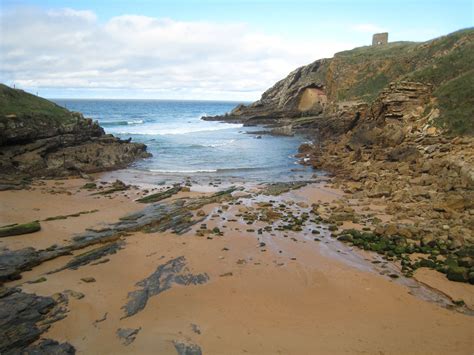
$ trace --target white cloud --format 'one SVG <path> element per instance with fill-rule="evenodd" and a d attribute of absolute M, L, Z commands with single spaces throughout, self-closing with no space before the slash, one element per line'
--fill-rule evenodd
<path fill-rule="evenodd" d="M 372 33 L 387 32 L 387 29 L 384 28 L 375 24 L 365 23 L 361 24 L 356 24 L 350 27 L 353 29 L 353 30 L 364 33 Z"/>
<path fill-rule="evenodd" d="M 92 22 L 97 20 L 97 18 L 94 12 L 85 10 L 76 10 L 68 8 L 63 8 L 61 9 L 50 10 L 46 14 L 53 18 L 55 17 L 60 18 L 78 19 L 87 21 Z"/>
<path fill-rule="evenodd" d="M 267 88 L 298 66 L 308 63 L 318 58 L 331 56 L 334 52 L 348 48 L 349 43 L 315 40 L 310 43 L 285 39 L 252 30 L 244 23 L 187 22 L 133 15 L 117 16 L 102 24 L 93 12 L 65 9 L 44 11 L 37 9 L 18 8 L 1 14 L 2 38 L 0 45 L 0 80 L 8 84 L 16 83 L 19 87 L 41 89 L 69 89 L 90 90 L 91 96 L 112 90 L 119 97 L 131 92 L 134 98 L 142 94 L 147 96 L 216 99 L 222 98 L 255 99 Z"/>

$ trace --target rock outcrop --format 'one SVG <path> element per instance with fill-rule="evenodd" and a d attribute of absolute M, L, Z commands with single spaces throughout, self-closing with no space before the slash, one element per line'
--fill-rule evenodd
<path fill-rule="evenodd" d="M 93 262 L 98 262 L 105 256 L 117 253 L 123 246 L 123 242 L 119 239 L 131 232 L 140 231 L 152 233 L 170 231 L 179 235 L 189 231 L 194 225 L 202 221 L 205 217 L 194 216 L 194 212 L 207 205 L 233 199 L 232 193 L 237 190 L 234 186 L 230 188 L 217 192 L 212 195 L 194 198 L 186 198 L 169 201 L 162 201 L 148 206 L 142 210 L 123 217 L 119 222 L 111 224 L 99 230 L 91 230 L 73 237 L 71 243 L 62 246 L 54 245 L 45 249 L 37 250 L 32 247 L 28 247 L 15 250 L 10 250 L 6 248 L 0 248 L 0 287 L 5 282 L 21 278 L 23 272 L 41 264 L 46 261 L 65 255 L 69 255 L 74 251 L 99 244 L 101 245 L 78 255 L 61 268 L 51 271 L 50 274 L 67 268 L 75 269 Z"/>
<path fill-rule="evenodd" d="M 369 107 L 367 115 L 356 123 L 352 129 L 336 138 L 325 140 L 312 148 L 304 149 L 300 155 L 309 164 L 318 169 L 329 171 L 335 175 L 337 184 L 356 198 L 383 199 L 387 207 L 386 211 L 400 220 L 411 221 L 398 226 L 389 226 L 396 234 L 405 233 L 407 224 L 411 227 L 408 237 L 419 241 L 440 240 L 452 249 L 474 243 L 474 204 L 469 201 L 474 201 L 474 137 L 447 136 L 431 124 L 435 117 L 439 114 L 437 109 L 429 108 L 431 87 L 418 83 L 403 82 L 390 85 Z"/>
<path fill-rule="evenodd" d="M 75 175 L 82 173 L 89 173 L 122 168 L 139 158 L 149 157 L 145 145 L 122 140 L 105 133 L 98 123 L 84 117 L 79 113 L 69 111 L 49 101 L 24 92 L 0 84 L 0 178 L 37 177 L 43 176 L 47 177 Z"/>
<path fill-rule="evenodd" d="M 454 133 L 474 134 L 474 124 L 472 118 L 474 111 L 472 103 L 474 78 L 469 58 L 474 55 L 474 29 L 467 29 L 423 43 L 407 42 L 395 42 L 376 47 L 368 46 L 338 53 L 332 58 L 319 60 L 297 69 L 263 93 L 261 99 L 247 106 L 239 105 L 231 112 L 223 116 L 206 117 L 202 119 L 244 123 L 248 125 L 267 124 L 273 126 L 291 127 L 295 130 L 312 128 L 322 137 L 343 134 L 352 128 L 355 120 L 365 117 L 369 107 L 382 91 L 387 89 L 391 83 L 403 81 L 416 82 L 425 87 L 430 87 L 431 105 L 439 108 L 440 114 L 432 123 Z M 397 92 L 392 92 L 391 100 L 396 104 Z M 461 98 L 454 102 L 453 97 Z M 407 90 L 402 95 L 409 94 Z"/>
<path fill-rule="evenodd" d="M 205 273 L 199 274 L 193 274 L 189 273 L 186 267 L 186 260 L 184 256 L 180 256 L 165 263 L 166 264 L 159 265 L 153 273 L 145 279 L 137 283 L 136 286 L 141 287 L 137 290 L 133 291 L 128 294 L 128 301 L 122 308 L 125 314 L 124 318 L 130 317 L 143 310 L 145 307 L 150 297 L 155 296 L 171 288 L 175 284 L 187 286 L 192 285 L 197 285 L 205 283 L 209 280 L 209 276 Z"/>
<path fill-rule="evenodd" d="M 64 297 L 58 294 L 56 298 L 39 296 L 23 292 L 18 289 L 8 288 L 0 288 L 0 353 L 5 354 L 74 354 L 75 350 L 70 344 L 66 343 L 61 344 L 55 341 L 49 339 L 45 339 L 34 345 L 30 345 L 40 338 L 41 334 L 47 330 L 53 322 L 57 321 L 64 318 L 66 310 L 62 303 L 67 302 Z"/>
<path fill-rule="evenodd" d="M 393 217 L 391 223 L 379 223 L 374 231 L 377 235 L 398 236 L 408 239 L 417 248 L 431 248 L 444 256 L 458 253 L 469 260 L 450 264 L 451 275 L 447 278 L 466 281 L 474 271 L 474 204 L 474 73 L 471 60 L 474 55 L 474 29 L 467 29 L 423 43 L 398 42 L 376 47 L 364 47 L 338 53 L 332 59 L 322 59 L 294 71 L 263 94 L 260 100 L 247 106 L 241 105 L 225 116 L 209 117 L 204 119 L 243 123 L 247 125 L 264 124 L 273 128 L 284 127 L 286 131 L 301 131 L 314 141 L 300 147 L 299 154 L 303 163 L 332 173 L 334 184 L 365 204 L 385 205 L 385 213 Z"/>

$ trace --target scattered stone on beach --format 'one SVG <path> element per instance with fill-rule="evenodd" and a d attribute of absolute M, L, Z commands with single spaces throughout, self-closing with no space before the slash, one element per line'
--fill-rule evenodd
<path fill-rule="evenodd" d="M 119 192 L 127 190 L 132 186 L 126 184 L 120 180 L 117 179 L 115 182 L 113 182 L 110 188 L 105 190 L 94 193 L 91 195 L 109 195 L 115 192 Z"/>
<path fill-rule="evenodd" d="M 97 281 L 96 280 L 94 277 L 83 277 L 85 278 L 81 278 L 81 281 L 88 283 L 92 283 Z"/>
<path fill-rule="evenodd" d="M 192 211 L 197 210 L 206 205 L 233 199 L 232 193 L 237 190 L 234 186 L 225 190 L 214 193 L 213 195 L 195 198 L 180 199 L 173 201 L 154 204 L 147 206 L 144 210 L 122 217 L 119 222 L 111 224 L 104 228 L 97 230 L 89 230 L 82 234 L 73 237 L 71 244 L 55 248 L 49 248 L 42 250 L 37 250 L 31 247 L 16 250 L 0 249 L 0 282 L 21 278 L 21 273 L 48 260 L 61 256 L 70 254 L 74 251 L 99 243 L 109 243 L 93 250 L 76 256 L 62 268 L 52 271 L 56 272 L 68 267 L 73 269 L 87 264 L 109 254 L 113 254 L 123 246 L 123 242 L 118 239 L 130 232 L 140 231 L 147 232 L 162 232 L 170 229 L 177 234 L 182 234 L 190 230 L 194 224 L 199 223 L 203 219 L 193 219 Z"/>
<path fill-rule="evenodd" d="M 83 293 L 75 291 L 68 289 L 63 292 L 64 295 L 72 297 L 78 300 L 79 300 L 85 297 L 85 295 Z"/>
<path fill-rule="evenodd" d="M 199 335 L 201 334 L 201 331 L 198 325 L 193 323 L 191 323 L 191 330 L 195 333 Z"/>
<path fill-rule="evenodd" d="M 39 231 L 41 228 L 40 224 L 37 220 L 32 222 L 23 224 L 16 224 L 8 225 L 1 227 L 0 228 L 0 237 L 5 237 L 26 234 L 33 233 Z"/>
<path fill-rule="evenodd" d="M 137 328 L 121 328 L 117 329 L 116 333 L 117 335 L 121 340 L 123 345 L 127 346 L 128 345 L 129 345 L 135 340 L 137 335 L 141 329 L 141 327 Z"/>
<path fill-rule="evenodd" d="M 208 281 L 209 277 L 206 273 L 200 274 L 195 274 L 187 273 L 186 260 L 184 256 L 179 257 L 171 260 L 166 263 L 159 266 L 150 276 L 136 284 L 140 289 L 128 293 L 128 303 L 122 307 L 125 314 L 123 318 L 129 317 L 144 309 L 150 297 L 157 295 L 171 288 L 173 284 L 177 284 L 186 286 L 202 284 Z"/>
<path fill-rule="evenodd" d="M 174 340 L 174 345 L 178 355 L 202 355 L 202 351 L 200 347 L 198 345 L 194 344 L 186 343 L 175 341 Z"/>
<path fill-rule="evenodd" d="M 82 189 L 86 189 L 90 190 L 95 189 L 97 188 L 97 184 L 93 182 L 90 182 L 85 184 L 80 188 Z"/>
<path fill-rule="evenodd" d="M 298 181 L 296 182 L 280 182 L 276 183 L 268 184 L 262 189 L 261 194 L 264 195 L 269 195 L 276 196 L 290 191 L 291 190 L 298 189 L 305 186 L 310 182 L 306 181 Z"/>
<path fill-rule="evenodd" d="M 469 274 L 473 268 L 474 258 L 474 248 L 470 246 L 447 247 L 446 242 L 432 239 L 425 238 L 417 241 L 397 234 L 390 235 L 382 234 L 380 232 L 361 231 L 353 229 L 344 230 L 336 236 L 339 241 L 349 244 L 362 249 L 372 251 L 378 253 L 387 260 L 400 262 L 402 273 L 407 277 L 411 277 L 416 270 L 421 267 L 425 267 L 430 268 L 445 274 L 449 280 L 461 282 L 471 282 Z M 437 257 L 443 254 L 442 258 Z M 413 259 L 412 255 L 417 255 Z M 372 263 L 378 263 L 376 260 Z"/>
<path fill-rule="evenodd" d="M 179 185 L 176 185 L 166 190 L 156 193 L 149 195 L 148 195 L 137 200 L 137 202 L 144 203 L 154 203 L 168 198 L 176 194 L 184 189 Z"/>

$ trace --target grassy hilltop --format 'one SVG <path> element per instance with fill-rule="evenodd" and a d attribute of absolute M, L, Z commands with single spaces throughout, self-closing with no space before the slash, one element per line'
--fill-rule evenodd
<path fill-rule="evenodd" d="M 46 99 L 39 97 L 18 89 L 13 89 L 3 84 L 0 84 L 0 120 L 2 116 L 15 115 L 18 117 L 28 117 L 41 116 L 56 121 L 56 122 L 67 123 L 71 122 L 73 118 L 70 111 Z"/>
<path fill-rule="evenodd" d="M 455 134 L 474 134 L 474 29 L 466 29 L 429 41 L 421 43 L 409 42 L 396 42 L 381 46 L 371 47 L 362 47 L 336 54 L 329 65 L 327 80 L 330 95 L 337 100 L 351 100 L 358 99 L 368 102 L 372 101 L 390 82 L 402 80 L 416 81 L 433 85 L 433 94 L 441 111 L 438 124 L 447 128 Z"/>
<path fill-rule="evenodd" d="M 240 106 L 226 116 L 218 116 L 210 119 L 259 123 L 279 123 L 288 124 L 288 120 L 293 120 L 303 118 L 307 121 L 311 121 L 310 117 L 331 117 L 340 113 L 339 108 L 353 106 L 358 111 L 357 105 L 371 105 L 390 84 L 403 81 L 420 83 L 430 88 L 431 102 L 427 105 L 426 109 L 438 108 L 440 113 L 433 124 L 445 129 L 445 132 L 454 135 L 474 135 L 474 67 L 472 58 L 474 58 L 474 28 L 468 28 L 425 42 L 394 42 L 378 46 L 365 46 L 337 53 L 331 58 L 321 59 L 295 70 L 263 93 L 261 99 L 248 106 Z M 302 109 L 300 103 L 306 98 L 320 94 L 324 94 L 324 105 L 316 104 L 309 109 Z M 313 92 L 308 96 L 308 89 Z"/>

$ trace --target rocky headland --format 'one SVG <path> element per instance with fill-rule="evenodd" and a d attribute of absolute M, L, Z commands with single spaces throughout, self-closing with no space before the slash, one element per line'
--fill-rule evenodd
<path fill-rule="evenodd" d="M 362 206 L 374 204 L 383 206 L 385 213 L 394 217 L 390 222 L 375 221 L 370 229 L 377 238 L 356 241 L 351 237 L 342 237 L 358 247 L 404 258 L 404 269 L 409 275 L 420 266 L 428 266 L 447 274 L 449 279 L 474 283 L 474 71 L 470 60 L 474 55 L 474 29 L 466 29 L 423 43 L 397 42 L 379 46 L 362 47 L 336 54 L 333 58 L 319 60 L 297 69 L 263 93 L 261 99 L 247 106 L 241 105 L 226 115 L 202 118 L 230 122 L 240 122 L 246 125 L 268 125 L 271 133 L 284 134 L 303 133 L 313 142 L 300 146 L 299 153 L 303 163 L 331 173 L 334 177 L 333 186 L 341 189 Z M 431 260 L 412 264 L 410 254 L 421 252 Z M 353 218 L 349 215 L 331 220 L 335 224 Z M 395 254 L 393 239 L 401 239 Z"/>
<path fill-rule="evenodd" d="M 24 179 L 35 177 L 60 177 L 90 173 L 123 168 L 135 160 L 149 156 L 145 145 L 119 139 L 104 132 L 97 122 L 83 117 L 82 113 L 72 112 L 49 101 L 17 89 L 0 84 L 0 177 L 2 186 L 17 185 Z"/>

